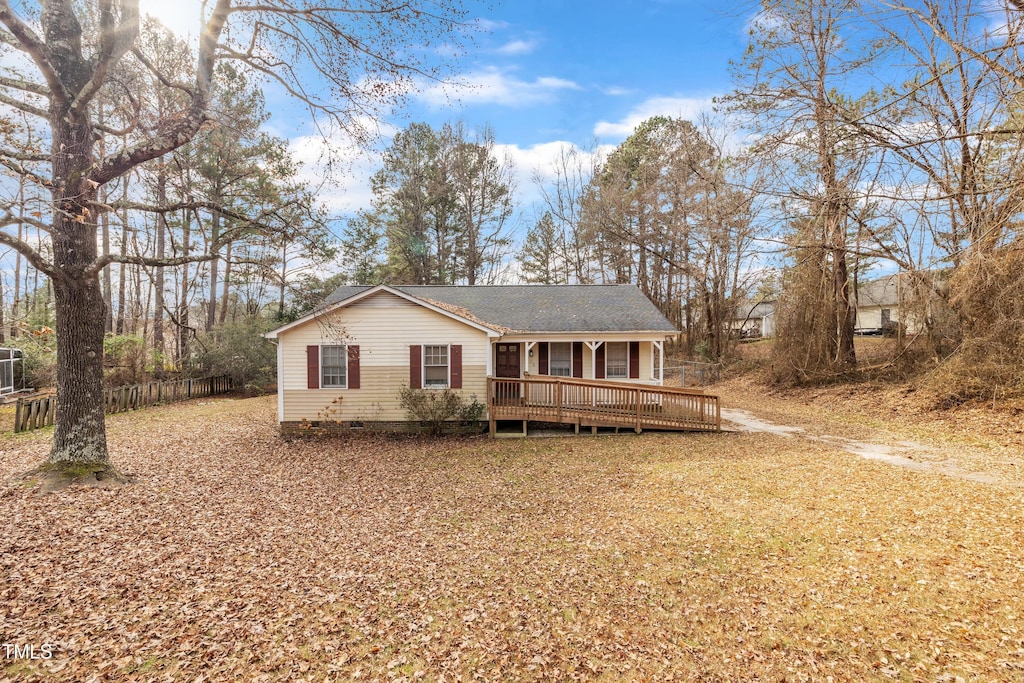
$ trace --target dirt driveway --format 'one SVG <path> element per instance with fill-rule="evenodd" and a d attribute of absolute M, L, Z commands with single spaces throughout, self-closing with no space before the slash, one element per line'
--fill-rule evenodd
<path fill-rule="evenodd" d="M 1002 413 L 978 407 L 931 413 L 905 402 L 894 401 L 892 395 L 881 392 L 873 396 L 870 388 L 841 388 L 780 392 L 743 378 L 723 382 L 709 390 L 722 396 L 723 427 L 743 432 L 775 434 L 781 438 L 802 439 L 830 446 L 862 458 L 884 462 L 912 470 L 937 473 L 966 480 L 1015 488 L 1024 487 L 1024 450 L 1020 438 L 1024 421 L 1014 413 Z"/>

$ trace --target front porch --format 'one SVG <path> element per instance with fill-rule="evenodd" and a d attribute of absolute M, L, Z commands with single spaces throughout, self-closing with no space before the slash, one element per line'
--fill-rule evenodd
<path fill-rule="evenodd" d="M 573 425 L 576 431 L 588 427 L 595 432 L 600 427 L 629 428 L 638 433 L 645 429 L 684 431 L 721 431 L 721 416 L 719 398 L 697 389 L 653 386 L 611 381 L 535 376 L 528 375 L 520 379 L 487 377 L 487 403 L 490 435 L 496 436 L 498 421 L 522 421 L 524 437 L 528 421 Z"/>
<path fill-rule="evenodd" d="M 487 375 L 503 379 L 518 379 L 528 375 L 595 380 L 609 380 L 650 385 L 661 385 L 664 375 L 664 336 L 626 335 L 607 335 L 603 339 L 562 337 L 537 338 L 524 335 L 507 335 L 491 342 L 491 363 Z"/>

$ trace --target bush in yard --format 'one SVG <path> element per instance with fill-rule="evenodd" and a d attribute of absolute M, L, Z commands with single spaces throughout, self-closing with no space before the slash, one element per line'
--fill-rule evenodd
<path fill-rule="evenodd" d="M 8 344 L 22 351 L 22 361 L 26 386 L 38 389 L 51 387 L 55 384 L 56 368 L 56 341 L 54 332 L 51 328 L 44 326 L 33 328 L 23 325 L 20 330 L 21 335 Z M 20 370 L 16 370 L 17 378 L 20 383 Z"/>
<path fill-rule="evenodd" d="M 404 386 L 399 395 L 401 406 L 406 410 L 410 420 L 418 422 L 423 430 L 434 436 L 443 433 L 446 423 L 457 422 L 466 426 L 479 421 L 483 418 L 485 407 L 473 394 L 468 400 L 460 393 L 452 390 L 416 389 Z"/>
<path fill-rule="evenodd" d="M 146 352 L 146 342 L 142 336 L 134 335 L 119 335 L 107 334 L 104 338 L 104 358 L 106 369 L 104 380 L 106 386 L 117 386 L 140 383 L 145 370 Z"/>
<path fill-rule="evenodd" d="M 938 394 L 940 407 L 947 407 L 971 399 L 992 400 L 1024 396 L 1024 240 L 1019 239 L 982 255 L 975 255 L 959 266 L 950 279 L 950 303 L 958 318 L 960 334 L 956 351 L 935 369 L 926 384 Z"/>

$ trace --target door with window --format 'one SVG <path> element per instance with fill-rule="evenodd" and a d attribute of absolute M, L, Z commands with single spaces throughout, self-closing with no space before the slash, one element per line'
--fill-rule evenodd
<path fill-rule="evenodd" d="M 512 378 L 519 379 L 521 376 L 520 343 L 500 343 L 495 345 L 495 376 L 500 380 L 504 378 Z M 507 401 L 513 399 L 518 399 L 521 395 L 521 388 L 519 383 L 506 382 L 498 381 L 496 388 L 496 398 L 500 401 Z"/>

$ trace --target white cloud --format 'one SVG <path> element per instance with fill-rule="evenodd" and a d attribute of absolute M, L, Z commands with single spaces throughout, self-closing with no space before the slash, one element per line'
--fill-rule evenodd
<path fill-rule="evenodd" d="M 481 17 L 478 17 L 468 22 L 478 30 L 486 32 L 491 32 L 509 27 L 508 22 L 497 20 L 493 20 Z"/>
<path fill-rule="evenodd" d="M 561 140 L 536 144 L 525 148 L 512 144 L 499 144 L 494 147 L 498 156 L 507 155 L 513 162 L 517 201 L 520 208 L 525 210 L 532 204 L 539 202 L 541 198 L 535 179 L 543 183 L 554 182 L 556 175 L 556 164 L 563 151 L 573 151 L 578 155 L 584 167 L 590 167 L 595 157 L 604 157 L 612 150 L 611 146 L 601 146 L 594 150 L 585 150 L 570 142 Z"/>
<path fill-rule="evenodd" d="M 525 106 L 553 100 L 561 90 L 582 90 L 581 86 L 569 80 L 555 77 L 539 77 L 530 82 L 520 79 L 506 71 L 493 66 L 459 76 L 451 83 L 437 83 L 423 86 L 414 97 L 434 107 L 448 107 L 453 100 L 468 104 L 498 104 L 510 106 Z"/>
<path fill-rule="evenodd" d="M 510 56 L 531 54 L 537 46 L 535 41 L 514 40 L 494 50 L 499 54 Z"/>
<path fill-rule="evenodd" d="M 359 209 L 368 208 L 373 197 L 370 185 L 370 178 L 379 168 L 381 164 L 379 149 L 369 149 L 358 144 L 356 137 L 344 131 L 336 131 L 326 136 L 315 133 L 296 137 L 289 140 L 289 149 L 294 160 L 301 164 L 298 177 L 315 191 L 318 199 L 333 213 L 353 213 Z M 380 143 L 384 144 L 400 130 L 389 124 L 368 119 L 358 123 L 377 133 Z"/>
<path fill-rule="evenodd" d="M 623 96 L 631 94 L 634 92 L 633 90 L 628 88 L 617 86 L 610 86 L 603 89 L 602 91 L 605 95 L 614 96 Z"/>
<path fill-rule="evenodd" d="M 713 106 L 713 98 L 658 97 L 647 100 L 638 105 L 623 118 L 616 122 L 600 121 L 594 126 L 594 134 L 603 139 L 622 139 L 628 137 L 644 121 L 654 116 L 665 116 L 695 121 L 704 113 L 710 113 Z"/>

